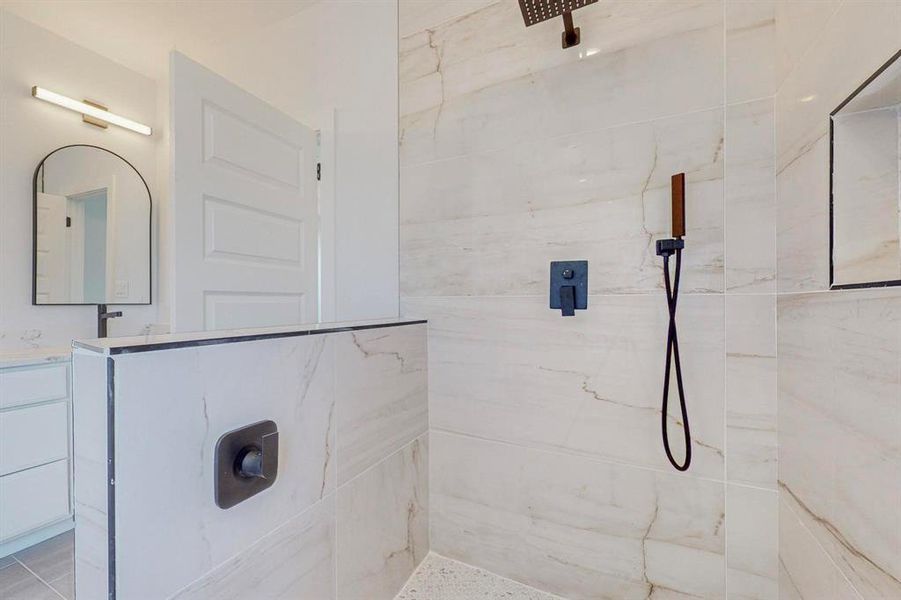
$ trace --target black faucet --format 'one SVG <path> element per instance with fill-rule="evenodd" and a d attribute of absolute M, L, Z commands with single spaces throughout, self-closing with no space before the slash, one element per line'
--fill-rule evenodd
<path fill-rule="evenodd" d="M 108 320 L 114 318 L 121 317 L 123 313 L 120 311 L 107 312 L 107 304 L 98 304 L 98 313 L 97 317 L 98 319 L 97 336 L 100 338 L 104 338 L 108 336 Z"/>

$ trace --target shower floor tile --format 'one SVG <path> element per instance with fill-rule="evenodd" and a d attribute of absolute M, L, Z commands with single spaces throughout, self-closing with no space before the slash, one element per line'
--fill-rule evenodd
<path fill-rule="evenodd" d="M 492 573 L 436 554 L 430 553 L 423 561 L 394 600 L 564 600 L 558 596 L 543 592 Z"/>

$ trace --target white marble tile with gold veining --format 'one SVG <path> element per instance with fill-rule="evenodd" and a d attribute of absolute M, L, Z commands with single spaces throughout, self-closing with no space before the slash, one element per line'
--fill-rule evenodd
<path fill-rule="evenodd" d="M 429 435 L 425 434 L 348 483 L 339 487 L 337 493 L 338 546 L 337 559 L 337 596 L 343 600 L 391 600 L 401 589 L 406 581 L 429 552 Z"/>
<path fill-rule="evenodd" d="M 402 36 L 399 60 L 401 76 L 401 114 L 406 115 L 437 107 L 442 103 L 500 83 L 630 48 L 634 48 L 683 33 L 709 27 L 721 27 L 722 7 L 719 0 L 687 0 L 642 2 L 608 0 L 577 11 L 574 17 L 581 31 L 580 47 L 566 52 L 559 51 L 561 24 L 557 18 L 525 28 L 517 2 L 444 2 L 442 8 L 432 10 L 431 3 L 401 2 L 399 8 L 401 23 L 418 21 L 418 28 L 412 31 L 402 25 Z"/>
<path fill-rule="evenodd" d="M 174 600 L 245 600 L 249 598 L 331 600 L 335 598 L 335 495 L 333 493 L 297 516 L 173 596 Z"/>
<path fill-rule="evenodd" d="M 780 600 L 861 600 L 861 597 L 842 575 L 785 501 L 780 501 L 779 506 L 779 596 Z"/>
<path fill-rule="evenodd" d="M 531 140 L 599 129 L 722 106 L 722 27 L 718 25 L 677 33 L 671 36 L 607 54 L 602 53 L 550 69 L 527 73 L 444 101 L 435 107 L 406 114 L 401 119 L 401 163 L 405 167 L 472 153 L 509 148 Z M 427 73 L 426 60 L 444 60 L 431 43 L 420 34 L 419 49 L 427 55 L 415 61 L 418 66 L 401 66 L 403 72 Z M 408 99 L 404 101 L 418 108 L 428 101 Z M 442 91 L 442 85 L 429 85 L 428 90 Z"/>
<path fill-rule="evenodd" d="M 725 247 L 725 284 L 727 292 L 746 293 L 775 292 L 776 262 L 776 220 L 774 156 L 773 140 L 774 132 L 772 98 L 727 107 L 725 113 L 725 165 L 724 169 L 725 221 L 724 241 Z"/>
<path fill-rule="evenodd" d="M 660 259 L 654 253 L 654 239 L 670 236 L 670 176 L 676 172 L 687 172 L 687 229 L 682 292 L 723 290 L 723 111 L 716 110 L 527 144 L 505 152 L 490 152 L 401 170 L 401 287 L 405 296 L 546 294 L 548 260 L 588 258 L 592 271 L 588 281 L 592 293 L 662 291 L 663 282 Z"/>
<path fill-rule="evenodd" d="M 806 151 L 814 142 L 828 133 L 830 113 L 901 48 L 901 3 L 893 0 L 845 1 L 824 25 L 784 82 L 776 97 L 777 167 L 780 171 Z M 831 10 L 829 3 L 822 3 L 818 9 L 827 12 Z"/>
<path fill-rule="evenodd" d="M 866 598 L 891 598 L 901 596 L 901 513 L 898 509 L 898 499 L 901 495 L 901 402 L 901 296 L 897 288 L 786 296 L 779 299 L 778 331 L 779 379 L 780 484 L 784 497 L 850 582 Z"/>
<path fill-rule="evenodd" d="M 334 348 L 331 336 L 317 335 L 130 354 L 115 357 L 115 429 L 117 588 L 119 596 L 166 598 L 240 552 L 335 490 L 335 463 L 331 451 L 335 447 L 334 406 Z M 279 467 L 276 481 L 270 488 L 224 511 L 214 503 L 215 449 L 221 434 L 269 418 L 279 428 Z M 158 477 L 147 477 L 148 472 L 159 472 L 160 464 L 177 465 Z"/>
<path fill-rule="evenodd" d="M 834 120 L 832 173 L 833 251 L 834 283 L 849 284 L 901 280 L 901 231 L 897 217 L 901 200 L 901 142 L 901 104 L 880 109 L 837 115 Z"/>
<path fill-rule="evenodd" d="M 736 600 L 778 600 L 779 543 L 778 538 L 779 529 L 778 494 L 777 490 L 765 490 L 728 483 L 726 490 L 726 534 L 728 578 L 728 598 Z"/>
<path fill-rule="evenodd" d="M 683 476 L 595 461 L 570 455 L 540 451 L 448 433 L 432 433 L 432 534 L 434 551 L 567 598 L 648 598 L 658 590 L 689 597 L 724 598 L 724 509 L 723 484 Z"/>
<path fill-rule="evenodd" d="M 778 47 L 776 43 L 776 11 L 778 2 L 774 0 L 725 0 L 725 10 L 726 100 L 727 104 L 742 102 L 774 96 L 778 83 Z"/>
<path fill-rule="evenodd" d="M 776 303 L 774 295 L 727 295 L 725 299 L 726 321 L 726 375 L 727 481 L 749 484 L 775 490 L 777 485 L 777 368 L 776 345 Z"/>
<path fill-rule="evenodd" d="M 343 484 L 421 435 L 428 430 L 427 330 L 425 324 L 342 333 L 335 335 L 337 424 L 337 465 L 339 485 Z"/>
<path fill-rule="evenodd" d="M 789 74 L 793 71 L 814 42 L 823 34 L 824 27 L 844 0 L 803 0 L 799 1 L 775 1 L 775 44 L 777 48 L 777 87 L 781 85 Z M 747 0 L 754 3 L 759 0 Z"/>
<path fill-rule="evenodd" d="M 562 450 L 654 468 L 670 469 L 661 444 L 660 417 L 667 320 L 666 303 L 663 294 L 650 296 L 590 296 L 587 311 L 578 311 L 575 318 L 561 318 L 559 311 L 549 310 L 545 297 L 517 298 L 405 299 L 403 310 L 408 315 L 427 315 L 430 321 L 430 418 L 432 428 L 553 450 Z M 682 362 L 693 441 L 693 474 L 723 479 L 723 426 L 724 320 L 722 295 L 681 296 L 678 319 Z M 678 405 L 674 393 L 670 405 L 670 431 L 675 453 L 681 457 L 682 438 L 677 419 Z"/>
<path fill-rule="evenodd" d="M 399 22 L 399 36 L 403 38 L 426 29 L 433 29 L 447 22 L 480 10 L 502 0 L 455 0 L 451 2 L 444 0 L 400 0 L 398 4 Z"/>
<path fill-rule="evenodd" d="M 793 162 L 776 174 L 777 266 L 777 289 L 780 293 L 829 289 L 829 142 L 828 135 L 824 135 Z"/>

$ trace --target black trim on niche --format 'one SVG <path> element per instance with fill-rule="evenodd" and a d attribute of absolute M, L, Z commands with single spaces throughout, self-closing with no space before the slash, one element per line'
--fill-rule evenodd
<path fill-rule="evenodd" d="M 39 175 L 43 181 L 43 174 L 42 170 L 47 159 L 54 154 L 62 150 L 76 147 L 97 149 L 108 153 L 120 159 L 126 164 L 137 174 L 147 191 L 148 205 L 148 302 L 108 302 L 104 304 L 133 306 L 152 305 L 153 269 L 152 208 L 153 204 L 151 191 L 143 176 L 134 165 L 122 156 L 108 149 L 99 146 L 88 144 L 70 144 L 55 149 L 42 158 L 35 169 L 33 176 L 32 249 L 32 304 L 36 306 L 94 306 L 98 303 L 37 303 L 37 200 Z"/>
<path fill-rule="evenodd" d="M 834 116 L 896 61 L 901 57 L 901 49 L 894 55 L 859 86 L 829 114 L 829 120 L 829 290 L 856 289 L 901 286 L 901 280 L 893 280 L 838 284 L 834 283 L 834 163 L 835 159 L 834 144 Z"/>

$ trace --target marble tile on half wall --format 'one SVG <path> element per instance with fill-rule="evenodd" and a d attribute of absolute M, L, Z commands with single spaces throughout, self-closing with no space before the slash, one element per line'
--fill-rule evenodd
<path fill-rule="evenodd" d="M 116 357 L 116 398 L 117 538 L 119 548 L 138 548 L 155 559 L 149 562 L 133 556 L 117 557 L 118 592 L 123 597 L 165 598 L 236 555 L 336 489 L 334 461 L 331 450 L 335 448 L 334 405 L 334 349 L 332 336 L 316 335 L 121 355 Z M 270 488 L 224 511 L 215 504 L 214 463 L 217 440 L 226 432 L 266 419 L 274 420 L 279 430 L 279 466 L 277 480 Z M 180 457 L 179 469 L 167 469 L 164 480 L 145 478 L 146 473 L 158 470 L 159 453 L 153 450 L 160 438 L 167 439 L 167 452 Z"/>
<path fill-rule="evenodd" d="M 336 366 L 337 436 L 337 465 L 339 486 L 428 431 L 427 325 L 421 324 L 389 328 L 347 332 L 335 335 Z"/>
<path fill-rule="evenodd" d="M 301 599 L 330 600 L 335 598 L 335 495 L 331 494 L 303 513 L 294 518 L 172 597 L 176 600 L 245 600 L 252 598 L 271 600 L 294 600 Z"/>
<path fill-rule="evenodd" d="M 723 113 L 720 109 L 520 145 L 508 151 L 484 153 L 401 170 L 401 289 L 404 296 L 547 294 L 548 261 L 587 258 L 592 269 L 589 284 L 592 293 L 630 293 L 663 289 L 661 259 L 655 255 L 654 239 L 671 236 L 671 175 L 687 172 L 687 249 L 684 255 L 682 292 L 723 290 Z"/>
<path fill-rule="evenodd" d="M 725 598 L 723 484 L 705 480 L 525 448 L 448 433 L 432 433 L 432 529 L 434 551 L 573 600 L 609 598 L 636 600 L 651 597 L 657 589 L 678 597 Z"/>
<path fill-rule="evenodd" d="M 472 153 L 509 148 L 528 141 L 599 129 L 722 106 L 723 75 L 721 22 L 713 26 L 680 33 L 607 54 L 602 53 L 577 61 L 530 73 L 443 101 L 437 106 L 402 116 L 400 124 L 400 161 L 405 167 Z M 560 53 L 557 37 L 546 51 Z"/>
<path fill-rule="evenodd" d="M 726 375 L 727 477 L 730 482 L 738 482 L 776 490 L 778 477 L 776 316 L 776 301 L 774 295 L 726 295 Z"/>
<path fill-rule="evenodd" d="M 901 487 L 901 297 L 898 288 L 784 296 L 779 298 L 778 313 L 780 480 L 782 494 L 852 585 L 866 598 L 901 598 L 901 514 L 898 510 Z"/>
<path fill-rule="evenodd" d="M 779 560 L 779 499 L 777 490 L 766 490 L 738 485 L 728 484 L 726 488 L 726 513 L 728 585 L 728 596 L 730 600 L 779 600 L 778 582 Z"/>
<path fill-rule="evenodd" d="M 429 435 L 425 434 L 346 484 L 339 487 L 337 492 L 338 556 L 337 566 L 338 596 L 341 600 L 392 600 L 429 551 Z"/>
<path fill-rule="evenodd" d="M 432 430 L 445 430 L 552 450 L 563 450 L 626 463 L 670 470 L 661 442 L 660 418 L 667 321 L 666 301 L 662 293 L 654 296 L 590 296 L 587 311 L 578 311 L 574 318 L 561 318 L 559 311 L 548 310 L 546 297 L 514 298 L 405 299 L 404 314 L 428 317 L 430 336 L 430 417 Z M 683 370 L 693 441 L 692 475 L 723 479 L 723 378 L 724 368 L 723 297 L 713 295 L 681 296 L 678 317 Z M 669 426 L 674 452 L 680 457 L 683 441 L 677 419 L 678 401 L 671 400 Z"/>
<path fill-rule="evenodd" d="M 727 292 L 744 293 L 770 293 L 775 291 L 776 265 L 776 211 L 775 194 L 773 102 L 771 98 L 725 107 L 725 180 L 724 185 L 725 207 L 725 285 Z"/>

